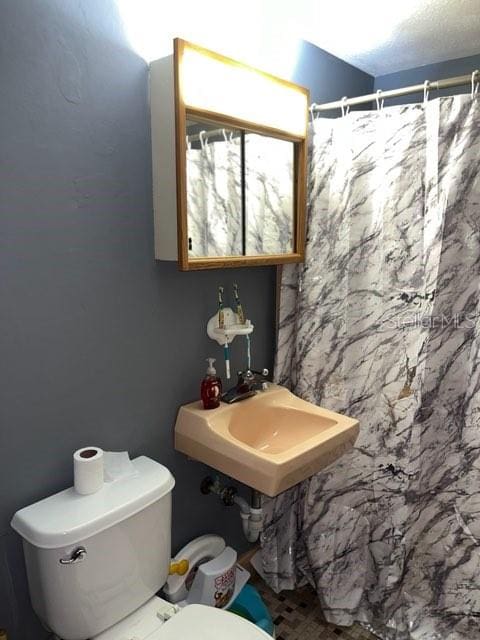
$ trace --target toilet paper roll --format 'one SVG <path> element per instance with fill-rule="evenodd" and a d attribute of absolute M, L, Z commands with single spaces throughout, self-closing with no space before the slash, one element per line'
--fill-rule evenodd
<path fill-rule="evenodd" d="M 74 485 L 75 489 L 79 494 L 86 495 L 94 493 L 102 488 L 104 481 L 104 458 L 102 449 L 95 447 L 85 447 L 78 450 L 73 454 L 74 466 Z"/>

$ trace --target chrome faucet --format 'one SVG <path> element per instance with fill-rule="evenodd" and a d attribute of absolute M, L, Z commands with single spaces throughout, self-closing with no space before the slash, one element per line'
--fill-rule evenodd
<path fill-rule="evenodd" d="M 253 396 L 259 391 L 265 391 L 268 387 L 268 381 L 267 377 L 269 373 L 268 369 L 264 368 L 261 372 L 248 369 L 245 372 L 239 371 L 236 385 L 224 393 L 222 397 L 223 401 L 230 404 Z"/>

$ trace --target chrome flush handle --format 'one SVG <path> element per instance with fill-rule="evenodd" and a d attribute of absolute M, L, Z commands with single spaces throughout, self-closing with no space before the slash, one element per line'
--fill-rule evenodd
<path fill-rule="evenodd" d="M 59 562 L 63 565 L 68 565 L 83 561 L 87 553 L 86 548 L 79 546 L 71 553 L 70 557 L 64 558 L 60 558 Z"/>

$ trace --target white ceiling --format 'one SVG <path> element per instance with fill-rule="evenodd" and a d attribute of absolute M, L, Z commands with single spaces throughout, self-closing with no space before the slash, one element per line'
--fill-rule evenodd
<path fill-rule="evenodd" d="M 314 28 L 310 27 L 311 41 L 315 44 L 371 74 L 376 76 L 437 62 L 476 54 L 480 54 L 480 0 L 379 0 L 361 0 L 353 4 L 347 0 L 332 0 L 336 7 L 328 13 L 328 22 L 331 29 L 341 20 L 345 26 L 345 32 L 328 33 L 327 25 L 319 28 L 318 37 L 314 32 Z M 373 28 L 362 29 L 361 24 L 370 24 Z"/>
<path fill-rule="evenodd" d="M 179 36 L 288 78 L 294 68 L 300 40 L 307 40 L 375 76 L 436 62 L 480 53 L 480 0 L 240 0 L 174 0 L 168 4 L 161 0 L 116 0 L 126 30 L 132 44 L 145 59 L 150 60 L 166 55 L 171 49 L 172 37 Z"/>

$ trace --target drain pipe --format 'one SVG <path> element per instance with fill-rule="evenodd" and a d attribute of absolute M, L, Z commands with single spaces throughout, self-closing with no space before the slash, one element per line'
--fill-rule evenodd
<path fill-rule="evenodd" d="M 222 486 L 218 477 L 214 480 L 210 477 L 205 477 L 201 484 L 201 492 L 205 495 L 213 493 L 219 496 L 225 506 L 231 506 L 235 503 L 239 508 L 243 531 L 246 538 L 250 543 L 257 542 L 260 536 L 263 522 L 261 502 L 261 494 L 256 490 L 252 489 L 250 504 L 243 498 L 237 495 L 237 489 L 232 486 Z"/>
<path fill-rule="evenodd" d="M 242 522 L 243 531 L 246 538 L 251 544 L 258 541 L 262 528 L 263 520 L 262 516 L 261 497 L 260 493 L 252 488 L 251 497 L 251 504 L 249 505 L 245 499 L 236 495 L 233 499 L 240 509 L 240 515 Z"/>

